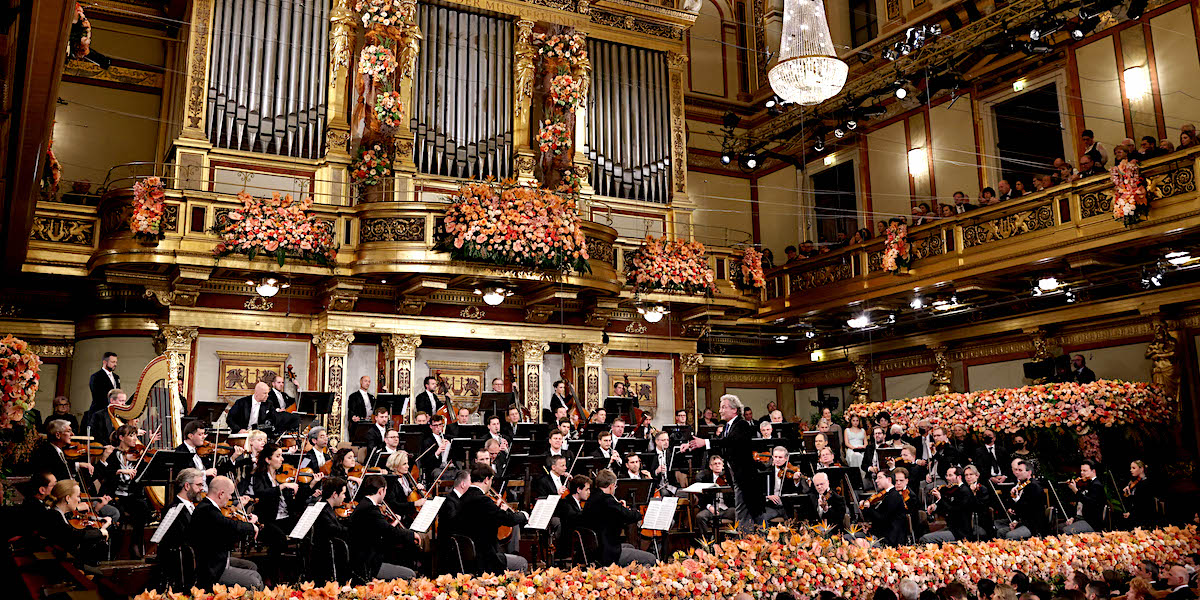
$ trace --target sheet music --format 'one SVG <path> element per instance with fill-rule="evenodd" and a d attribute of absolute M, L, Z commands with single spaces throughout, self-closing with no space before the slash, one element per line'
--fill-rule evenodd
<path fill-rule="evenodd" d="M 659 500 L 651 500 L 647 508 L 641 527 L 645 529 L 668 531 L 672 523 L 677 506 L 678 498 L 674 497 L 666 497 Z"/>
<path fill-rule="evenodd" d="M 305 537 L 320 513 L 326 505 L 326 502 L 322 501 L 308 507 L 297 522 L 288 537 L 294 539 L 300 539 Z"/>
<path fill-rule="evenodd" d="M 527 523 L 524 527 L 528 529 L 544 530 L 548 525 L 555 512 L 557 505 L 561 498 L 559 495 L 552 495 L 546 498 L 539 499 L 536 503 L 531 513 Z"/>
<path fill-rule="evenodd" d="M 444 497 L 439 496 L 427 499 L 413 523 L 410 529 L 417 532 L 423 533 L 427 531 L 432 524 L 440 509 L 445 500 Z"/>
<path fill-rule="evenodd" d="M 160 524 L 151 538 L 151 543 L 158 544 L 169 530 L 179 514 L 180 510 L 186 510 L 184 505 L 181 503 L 176 505 L 168 511 L 161 520 Z"/>
<path fill-rule="evenodd" d="M 701 493 L 710 488 L 717 487 L 715 483 L 696 482 L 680 490 L 680 493 Z"/>

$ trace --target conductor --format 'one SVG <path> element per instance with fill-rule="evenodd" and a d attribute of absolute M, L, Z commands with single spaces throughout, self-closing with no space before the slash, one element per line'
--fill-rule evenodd
<path fill-rule="evenodd" d="M 754 485 L 754 475 L 758 471 L 753 459 L 751 442 L 756 428 L 742 416 L 743 406 L 739 398 L 731 393 L 720 397 L 719 414 L 725 422 L 724 426 L 717 430 L 716 437 L 706 440 L 696 437 L 687 445 L 690 449 L 707 448 L 710 453 L 719 454 L 725 458 L 729 465 L 730 484 L 734 491 L 735 511 L 739 523 L 745 528 L 749 528 L 755 515 L 761 514 L 763 497 L 751 491 Z"/>

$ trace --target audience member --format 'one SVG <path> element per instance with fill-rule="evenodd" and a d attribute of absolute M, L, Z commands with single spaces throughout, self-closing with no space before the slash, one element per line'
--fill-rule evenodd
<path fill-rule="evenodd" d="M 1158 144 L 1158 148 L 1166 153 L 1171 153 L 1175 151 L 1175 145 L 1167 139 L 1161 139 Z"/>
<path fill-rule="evenodd" d="M 980 206 L 989 206 L 998 202 L 995 191 L 991 186 L 983 188 L 981 193 Z"/>
<path fill-rule="evenodd" d="M 954 209 L 957 214 L 961 214 L 972 210 L 977 207 L 970 203 L 965 193 L 961 191 L 957 191 L 953 194 L 954 202 Z"/>
<path fill-rule="evenodd" d="M 1143 162 L 1161 155 L 1163 152 L 1158 147 L 1157 140 L 1155 137 L 1147 135 L 1142 137 L 1138 145 L 1139 150 L 1136 154 L 1138 159 Z"/>
<path fill-rule="evenodd" d="M 913 220 L 913 227 L 924 225 L 927 221 L 930 209 L 929 204 L 922 202 L 912 208 Z"/>
<path fill-rule="evenodd" d="M 1123 144 L 1114 148 L 1113 154 L 1114 156 L 1114 166 L 1117 166 L 1129 159 L 1134 158 L 1131 154 L 1130 147 Z"/>
<path fill-rule="evenodd" d="M 1013 197 L 1011 191 L 1011 185 L 1007 180 L 1001 179 L 997 185 L 997 201 L 1001 202 L 1009 200 Z"/>
<path fill-rule="evenodd" d="M 945 218 L 950 218 L 955 216 L 955 210 L 953 206 L 948 204 L 939 204 L 939 209 L 938 213 L 940 217 Z"/>
<path fill-rule="evenodd" d="M 881 220 L 877 221 L 875 234 L 878 236 L 883 236 L 887 232 L 888 224 L 886 220 Z"/>
<path fill-rule="evenodd" d="M 790 245 L 785 248 L 784 252 L 787 259 L 785 264 L 790 264 L 798 262 L 800 260 L 800 256 L 798 255 L 796 247 Z"/>
<path fill-rule="evenodd" d="M 1024 181 L 1020 179 L 1016 179 L 1014 183 L 1013 197 L 1016 198 L 1026 195 L 1028 192 Z"/>
<path fill-rule="evenodd" d="M 801 258 L 810 258 L 818 254 L 813 241 L 811 240 L 805 240 L 800 246 L 798 253 Z"/>
<path fill-rule="evenodd" d="M 773 252 L 768 248 L 763 248 L 762 253 L 762 258 L 761 260 L 763 269 L 766 270 L 774 267 L 774 263 Z"/>
<path fill-rule="evenodd" d="M 1092 130 L 1088 129 L 1082 132 L 1081 139 L 1084 153 L 1095 152 L 1099 157 L 1098 163 L 1101 165 L 1106 165 L 1109 159 L 1108 150 L 1099 142 L 1094 140 L 1094 134 Z"/>
<path fill-rule="evenodd" d="M 1099 155 L 1094 151 L 1090 151 L 1080 157 L 1078 177 L 1080 179 L 1100 174 L 1107 173 L 1107 169 L 1102 166 L 1099 160 Z"/>
<path fill-rule="evenodd" d="M 1181 131 L 1179 144 L 1176 149 L 1181 150 L 1191 148 L 1197 145 L 1197 140 L 1194 132 L 1185 131 Z"/>

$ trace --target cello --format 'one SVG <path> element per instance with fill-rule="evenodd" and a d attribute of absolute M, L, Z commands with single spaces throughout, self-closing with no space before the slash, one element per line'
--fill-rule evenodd
<path fill-rule="evenodd" d="M 639 405 L 639 399 L 637 395 L 631 387 L 628 372 L 623 377 L 624 386 L 626 391 L 625 396 L 632 399 L 631 411 L 634 423 L 640 425 L 642 421 L 643 412 Z"/>

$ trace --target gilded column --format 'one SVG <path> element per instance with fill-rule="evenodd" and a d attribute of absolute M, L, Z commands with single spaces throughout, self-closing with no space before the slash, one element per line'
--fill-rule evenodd
<path fill-rule="evenodd" d="M 347 440 L 344 420 L 343 403 L 348 391 L 346 383 L 345 370 L 349 346 L 354 338 L 353 332 L 338 330 L 322 330 L 313 335 L 313 343 L 317 348 L 321 390 L 333 393 L 333 402 L 330 416 L 325 423 L 331 437 L 336 437 L 341 440 Z"/>
<path fill-rule="evenodd" d="M 1029 335 L 1034 354 L 1030 361 L 1041 361 L 1051 359 L 1055 356 L 1050 347 L 1049 335 L 1044 329 L 1037 328 L 1024 331 Z M 1041 384 L 1046 382 L 1048 378 L 1039 378 L 1032 381 L 1033 384 Z"/>
<path fill-rule="evenodd" d="M 935 367 L 931 377 L 930 384 L 933 386 L 935 394 L 947 394 L 952 392 L 951 385 L 953 371 L 950 365 L 946 346 L 937 346 L 932 348 L 934 355 Z"/>
<path fill-rule="evenodd" d="M 603 391 L 601 383 L 602 360 L 608 349 L 606 344 L 587 342 L 570 346 L 570 354 L 574 368 L 574 383 L 576 394 L 582 397 L 585 408 L 589 414 L 601 406 Z"/>
<path fill-rule="evenodd" d="M 350 91 L 350 70 L 357 22 L 350 0 L 336 0 L 330 15 L 330 54 L 327 115 L 327 158 L 347 164 L 352 160 L 347 145 L 351 136 L 349 123 L 346 118 Z"/>
<path fill-rule="evenodd" d="M 417 100 L 413 95 L 413 81 L 417 57 L 423 36 L 416 20 L 416 0 L 399 0 L 397 11 L 403 20 L 397 54 L 398 72 L 397 90 L 403 100 L 407 116 L 393 134 L 396 151 L 394 165 L 397 172 L 412 174 L 416 172 L 416 166 L 413 157 L 413 150 L 415 137 L 409 126 L 409 115 Z"/>
<path fill-rule="evenodd" d="M 676 405 L 677 410 L 681 408 L 687 412 L 689 425 L 695 426 L 698 421 L 697 386 L 698 370 L 704 359 L 703 355 L 698 353 L 685 353 L 680 355 L 680 369 L 682 377 L 682 406 Z"/>
<path fill-rule="evenodd" d="M 190 369 L 189 365 L 192 345 L 198 337 L 197 327 L 164 325 L 154 337 L 154 348 L 157 353 L 167 357 L 170 372 L 173 376 L 175 385 L 168 384 L 169 396 L 173 405 L 171 426 L 169 432 L 169 443 L 175 446 L 182 443 L 181 418 L 191 407 L 185 404 L 189 383 L 187 379 Z"/>
<path fill-rule="evenodd" d="M 212 0 L 194 0 L 190 20 L 191 26 L 188 33 L 185 87 L 186 91 L 182 134 L 182 138 L 203 141 L 204 145 L 210 147 L 205 131 L 207 88 L 212 31 L 211 24 L 213 17 L 214 8 Z"/>
<path fill-rule="evenodd" d="M 543 361 L 544 353 L 549 350 L 549 345 L 546 341 L 526 340 L 511 342 L 512 361 L 521 375 L 520 383 L 521 387 L 520 396 L 524 403 L 524 409 L 527 417 L 535 421 L 540 421 L 542 404 L 541 391 Z"/>
<path fill-rule="evenodd" d="M 516 32 L 514 47 L 514 76 L 515 89 L 513 110 L 514 122 L 514 171 L 521 182 L 535 182 L 534 172 L 537 162 L 537 154 L 531 146 L 531 116 L 537 52 L 532 43 L 532 30 L 535 23 L 531 20 L 519 19 L 515 22 Z"/>
<path fill-rule="evenodd" d="M 672 198 L 670 207 L 672 212 L 671 221 L 672 235 L 687 239 L 691 237 L 690 228 L 694 206 L 687 194 L 687 165 L 686 132 L 684 105 L 684 70 L 689 59 L 687 55 L 669 51 L 667 55 L 669 78 L 668 94 L 670 107 L 671 137 L 671 150 L 670 157 L 672 170 L 671 177 Z"/>
<path fill-rule="evenodd" d="M 384 336 L 383 343 L 385 348 L 389 383 L 388 389 L 395 394 L 413 394 L 412 375 L 414 369 L 416 349 L 423 343 L 420 335 L 410 334 L 394 334 L 389 336 Z M 409 414 L 405 416 L 407 422 L 412 422 L 413 403 L 409 402 Z"/>

